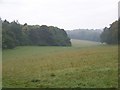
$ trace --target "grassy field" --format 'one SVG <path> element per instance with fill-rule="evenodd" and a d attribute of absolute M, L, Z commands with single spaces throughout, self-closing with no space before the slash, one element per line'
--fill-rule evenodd
<path fill-rule="evenodd" d="M 4 50 L 3 53 L 3 87 L 13 87 L 13 88 L 17 87 L 22 88 L 20 87 L 41 88 L 50 88 L 48 87 L 55 88 L 78 88 L 76 87 L 85 88 L 89 88 L 93 87 L 98 88 L 111 88 L 118 87 L 118 70 L 118 55 L 117 46 L 102 45 L 102 44 L 94 42 L 86 41 L 72 40 L 72 47 L 61 47 L 47 46 L 43 47 L 37 46 L 24 46 L 13 49 Z"/>

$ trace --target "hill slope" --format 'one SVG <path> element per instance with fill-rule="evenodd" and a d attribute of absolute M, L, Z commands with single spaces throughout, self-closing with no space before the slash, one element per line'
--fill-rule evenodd
<path fill-rule="evenodd" d="M 71 39 L 72 45 L 74 47 L 89 47 L 98 45 L 102 44 L 99 42 L 92 41 L 84 40 Z"/>

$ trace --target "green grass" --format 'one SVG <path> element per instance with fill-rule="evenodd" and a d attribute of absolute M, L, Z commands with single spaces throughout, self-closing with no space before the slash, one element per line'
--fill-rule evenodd
<path fill-rule="evenodd" d="M 42 46 L 43 47 L 37 46 L 24 46 L 13 49 L 4 50 L 3 53 L 3 87 L 14 87 L 19 88 L 23 87 L 38 88 L 47 88 L 51 87 L 58 88 L 66 88 L 64 87 L 71 88 L 77 87 L 84 88 L 88 88 L 92 87 L 99 88 L 111 88 L 118 87 L 118 73 L 118 57 L 117 46 L 110 45 L 102 45 L 98 43 L 94 42 L 85 41 L 77 40 L 72 40 L 74 46 L 70 47 L 66 47 Z"/>
<path fill-rule="evenodd" d="M 100 42 L 96 42 L 92 41 L 83 40 L 71 39 L 72 45 L 74 47 L 88 47 L 93 46 L 100 45 Z"/>

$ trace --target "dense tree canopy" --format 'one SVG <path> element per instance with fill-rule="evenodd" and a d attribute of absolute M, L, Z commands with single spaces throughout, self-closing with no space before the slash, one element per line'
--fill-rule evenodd
<path fill-rule="evenodd" d="M 120 19 L 119 17 L 118 24 L 118 44 L 120 44 Z"/>
<path fill-rule="evenodd" d="M 2 46 L 3 50 L 5 48 L 14 48 L 16 46 L 27 45 L 31 45 L 48 46 L 70 46 L 71 44 L 69 37 L 68 37 L 66 32 L 62 29 L 57 28 L 57 27 L 42 25 L 43 26 L 35 25 L 27 25 L 27 23 L 26 23 L 23 25 L 22 25 L 18 23 L 20 22 L 16 21 L 11 22 L 11 23 L 6 20 L 2 22 Z"/>
<path fill-rule="evenodd" d="M 1 51 L 2 43 L 2 21 L 0 17 L 0 49 Z"/>
<path fill-rule="evenodd" d="M 102 33 L 100 37 L 101 37 L 101 42 L 104 43 L 104 42 L 108 44 L 117 44 L 118 42 L 118 35 L 120 35 L 118 32 L 118 27 L 119 25 L 120 27 L 120 22 L 118 26 L 118 22 L 119 21 L 116 21 L 112 23 L 109 28 L 105 27 L 103 32 Z M 119 40 L 120 40 L 120 39 L 119 38 Z"/>

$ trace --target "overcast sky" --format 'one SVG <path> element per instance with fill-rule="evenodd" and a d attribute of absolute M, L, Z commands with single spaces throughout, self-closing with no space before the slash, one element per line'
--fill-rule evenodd
<path fill-rule="evenodd" d="M 22 24 L 27 23 L 31 25 L 37 25 L 35 24 L 41 25 L 56 26 L 60 28 L 62 28 L 66 30 L 79 29 L 77 28 L 86 29 L 94 29 L 103 28 L 106 26 L 108 26 L 113 22 L 118 19 L 118 1 L 120 0 L 0 0 L 0 16 L 2 19 L 2 20 L 6 19 L 9 21 L 17 20 Z"/>

